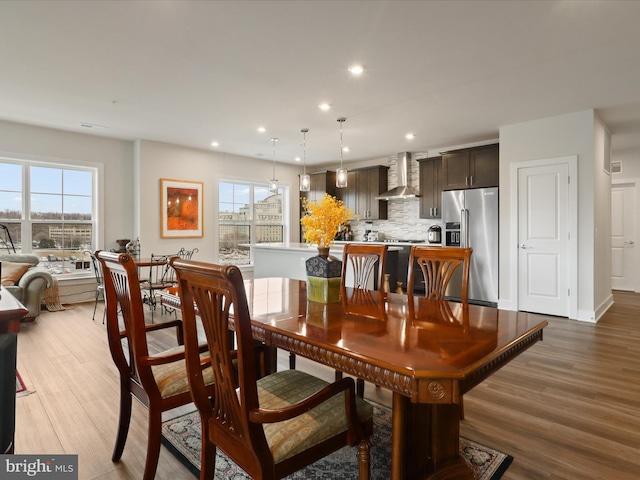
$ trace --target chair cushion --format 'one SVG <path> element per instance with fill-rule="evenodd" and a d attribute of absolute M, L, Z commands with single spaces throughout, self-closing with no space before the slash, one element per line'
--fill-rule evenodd
<path fill-rule="evenodd" d="M 186 370 L 186 363 L 183 361 L 178 361 L 167 364 L 152 366 L 151 368 L 162 398 L 165 398 L 189 391 L 188 376 Z M 211 385 L 214 381 L 213 370 L 209 367 L 203 371 L 203 377 L 206 385 Z M 184 346 L 178 346 L 163 352 L 162 355 L 184 351 Z M 200 355 L 203 359 L 209 356 L 208 351 Z"/>
<path fill-rule="evenodd" d="M 345 407 L 344 393 L 334 397 L 304 414 L 292 419 L 278 423 L 264 424 L 264 432 L 275 462 L 278 463 L 299 453 L 327 439 L 348 429 L 344 405 Z M 298 402 L 317 392 L 329 383 L 298 370 L 284 370 L 262 378 L 257 382 L 260 407 L 267 409 L 278 409 Z M 361 421 L 371 420 L 373 413 L 373 406 L 356 396 L 357 413 Z"/>
<path fill-rule="evenodd" d="M 3 286 L 11 286 L 16 284 L 28 269 L 32 267 L 33 265 L 29 263 L 19 263 L 6 261 L 2 261 L 1 282 Z"/>

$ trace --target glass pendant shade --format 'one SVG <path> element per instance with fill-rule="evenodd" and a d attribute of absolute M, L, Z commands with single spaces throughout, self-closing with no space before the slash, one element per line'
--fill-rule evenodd
<path fill-rule="evenodd" d="M 307 127 L 300 130 L 303 134 L 303 169 L 304 167 L 303 173 L 300 177 L 299 184 L 299 188 L 301 192 L 306 192 L 310 191 L 310 175 L 306 174 L 306 134 L 308 131 Z"/>
<path fill-rule="evenodd" d="M 345 117 L 341 117 L 337 119 L 340 125 L 340 167 L 336 171 L 336 188 L 344 188 L 348 186 L 347 175 L 347 170 L 343 166 L 343 153 L 344 149 L 343 144 L 342 126 L 346 119 Z"/>
<path fill-rule="evenodd" d="M 342 168 L 338 168 L 336 171 L 336 187 L 339 188 L 344 188 L 348 186 L 347 177 L 347 169 Z"/>
<path fill-rule="evenodd" d="M 305 174 L 300 175 L 300 191 L 302 192 L 306 192 L 310 191 L 310 175 L 305 173 Z"/>

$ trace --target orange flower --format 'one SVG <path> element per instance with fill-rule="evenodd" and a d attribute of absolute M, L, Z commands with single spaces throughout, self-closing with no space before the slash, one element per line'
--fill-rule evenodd
<path fill-rule="evenodd" d="M 322 198 L 314 202 L 310 202 L 305 198 L 302 205 L 305 211 L 305 215 L 300 220 L 302 225 L 304 238 L 306 242 L 321 248 L 329 247 L 339 230 L 341 225 L 349 221 L 354 215 L 353 211 L 344 206 L 343 202 L 326 193 Z"/>

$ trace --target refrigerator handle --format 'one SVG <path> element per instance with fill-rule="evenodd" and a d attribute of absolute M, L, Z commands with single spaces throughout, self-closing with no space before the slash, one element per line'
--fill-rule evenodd
<path fill-rule="evenodd" d="M 461 212 L 461 217 L 462 223 L 461 228 L 462 232 L 461 239 L 461 248 L 468 248 L 470 243 L 469 220 L 469 210 L 464 208 Z"/>

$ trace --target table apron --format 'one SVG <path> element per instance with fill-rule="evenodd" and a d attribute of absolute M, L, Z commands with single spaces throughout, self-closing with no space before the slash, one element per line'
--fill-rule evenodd
<path fill-rule="evenodd" d="M 536 342 L 542 340 L 542 330 L 533 332 L 527 338 L 504 351 L 488 362 L 465 376 L 461 378 L 419 378 L 365 362 L 359 359 L 337 352 L 276 332 L 266 330 L 262 327 L 254 325 L 252 329 L 253 338 L 264 342 L 271 347 L 282 349 L 332 368 L 357 377 L 393 391 L 409 398 L 412 403 L 443 404 L 459 404 L 462 395 L 481 382 Z"/>

